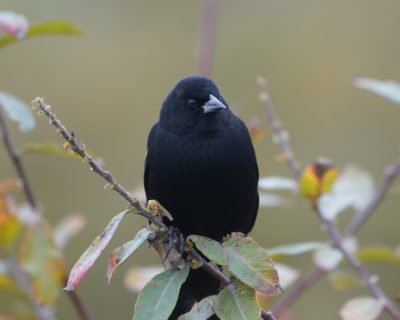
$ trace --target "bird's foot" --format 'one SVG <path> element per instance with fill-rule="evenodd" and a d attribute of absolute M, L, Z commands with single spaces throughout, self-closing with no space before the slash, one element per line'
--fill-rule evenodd
<path fill-rule="evenodd" d="M 175 247 L 181 258 L 180 259 L 181 261 L 184 250 L 185 240 L 185 239 L 183 235 L 179 230 L 177 227 L 170 226 L 168 229 L 165 242 L 166 242 L 165 250 L 165 254 L 163 262 L 167 259 L 173 248 Z"/>

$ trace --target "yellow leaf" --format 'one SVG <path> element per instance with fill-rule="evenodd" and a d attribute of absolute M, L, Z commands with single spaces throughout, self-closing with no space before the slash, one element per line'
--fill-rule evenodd
<path fill-rule="evenodd" d="M 329 192 L 338 174 L 337 168 L 329 161 L 325 159 L 320 159 L 306 166 L 300 179 L 299 185 L 300 187 L 300 191 L 305 197 L 310 199 L 313 202 L 324 193 Z"/>

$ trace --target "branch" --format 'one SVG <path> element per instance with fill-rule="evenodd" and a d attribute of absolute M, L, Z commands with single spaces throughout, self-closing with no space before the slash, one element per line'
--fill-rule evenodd
<path fill-rule="evenodd" d="M 153 223 L 154 224 L 159 227 L 166 228 L 161 219 L 153 215 L 142 206 L 137 198 L 126 191 L 113 175 L 112 175 L 110 171 L 105 170 L 98 162 L 85 151 L 85 146 L 77 141 L 75 134 L 73 132 L 69 132 L 66 128 L 50 109 L 51 107 L 45 104 L 42 98 L 36 98 L 32 103 L 33 107 L 38 108 L 50 119 L 50 123 L 56 127 L 66 142 L 68 142 L 72 150 L 77 154 L 90 166 L 91 170 L 95 172 L 108 182 L 111 188 L 123 197 L 133 207 L 137 209 L 137 213 Z"/>
<path fill-rule="evenodd" d="M 36 214 L 40 215 L 40 213 L 31 188 L 26 174 L 21 162 L 21 159 L 12 142 L 1 110 L 0 111 L 0 129 L 3 139 L 4 144 L 10 157 L 13 164 L 22 183 L 24 193 L 29 203 L 33 210 Z"/>
<path fill-rule="evenodd" d="M 359 260 L 346 250 L 343 244 L 343 237 L 332 222 L 324 217 L 317 206 L 313 204 L 313 208 L 322 222 L 331 238 L 335 246 L 343 255 L 355 271 L 363 280 L 374 295 L 383 302 L 386 309 L 395 319 L 400 319 L 400 312 L 370 275 L 368 271 Z M 288 140 L 288 135 L 283 129 L 270 102 L 267 91 L 266 81 L 263 77 L 258 77 L 257 82 L 260 88 L 261 93 L 260 98 L 266 113 L 268 122 L 273 132 L 274 140 L 281 149 L 284 155 L 287 165 L 297 179 L 299 179 L 301 172 L 299 165 L 294 159 L 293 152 Z M 349 225 L 345 232 L 346 236 L 351 236 L 355 234 L 361 226 L 368 218 L 380 203 L 394 179 L 400 174 L 400 161 L 387 169 L 382 183 L 375 196 L 367 207 L 358 213 Z M 313 271 L 304 278 L 272 309 L 274 314 L 278 317 L 291 304 L 300 296 L 303 291 L 313 285 L 322 275 L 325 271 L 317 267 Z"/>
<path fill-rule="evenodd" d="M 273 140 L 280 148 L 283 154 L 284 159 L 290 169 L 293 173 L 297 180 L 299 179 L 301 174 L 301 170 L 300 166 L 294 157 L 294 154 L 290 145 L 288 133 L 283 129 L 282 125 L 277 116 L 271 103 L 267 90 L 267 82 L 265 78 L 259 76 L 256 81 L 260 89 L 260 99 L 266 113 L 268 123 L 272 131 L 273 136 Z"/>
<path fill-rule="evenodd" d="M 3 139 L 4 144 L 10 157 L 13 164 L 22 183 L 24 193 L 28 202 L 32 208 L 34 213 L 35 213 L 41 217 L 41 213 L 39 209 L 32 190 L 28 179 L 21 161 L 20 155 L 18 154 L 9 134 L 9 133 L 2 113 L 0 109 L 0 129 Z M 75 292 L 69 295 L 78 314 L 81 316 L 81 320 L 91 320 L 91 317 L 88 312 L 85 308 L 82 302 Z M 19 268 L 14 275 L 16 279 L 21 280 L 23 285 L 25 285 L 25 280 L 28 281 L 22 270 L 18 272 Z M 35 307 L 37 314 L 41 317 L 43 307 L 39 308 L 36 304 L 38 303 L 35 299 L 31 300 Z M 43 320 L 48 319 L 56 319 L 52 315 L 51 317 L 43 318 Z M 18 267 L 16 263 L 14 264 Z M 17 281 L 20 285 L 21 283 Z M 24 288 L 26 292 L 26 288 L 22 287 Z M 42 315 L 46 315 L 45 313 Z"/>
<path fill-rule="evenodd" d="M 144 217 L 159 227 L 166 230 L 167 228 L 159 218 L 153 215 L 144 208 L 137 199 L 123 188 L 112 174 L 97 163 L 91 156 L 87 154 L 83 145 L 77 142 L 76 136 L 65 127 L 52 111 L 50 111 L 50 106 L 45 104 L 42 98 L 36 98 L 32 103 L 34 107 L 38 108 L 50 119 L 50 123 L 56 127 L 62 136 L 70 145 L 72 150 L 84 159 L 86 163 L 90 166 L 92 170 L 98 174 L 110 184 L 112 189 L 129 202 L 129 204 L 138 210 L 138 214 Z M 203 268 L 218 280 L 225 285 L 230 284 L 230 279 L 221 272 L 219 268 L 208 262 L 195 250 L 191 249 L 188 253 L 191 257 L 201 262 Z M 261 316 L 265 320 L 276 320 L 270 313 L 263 311 Z"/>
<path fill-rule="evenodd" d="M 215 43 L 216 27 L 218 12 L 218 0 L 203 0 L 203 11 L 202 15 L 201 28 L 201 34 L 198 53 L 197 70 L 197 74 L 207 76 L 211 76 L 212 70 L 213 59 L 215 48 Z"/>
<path fill-rule="evenodd" d="M 25 274 L 21 269 L 18 263 L 10 256 L 5 259 L 5 263 L 7 268 L 8 273 L 11 275 L 14 280 L 25 293 L 29 299 L 35 310 L 37 316 L 42 320 L 57 320 L 51 308 L 43 304 L 39 303 L 33 293 L 31 285 L 28 278 Z"/>
<path fill-rule="evenodd" d="M 332 240 L 335 247 L 340 250 L 343 255 L 355 272 L 359 274 L 359 275 L 370 290 L 379 300 L 383 302 L 384 306 L 394 319 L 400 320 L 400 312 L 397 308 L 387 296 L 378 284 L 376 279 L 370 275 L 368 271 L 361 262 L 350 253 L 345 247 L 343 242 L 343 238 L 341 234 L 334 224 L 322 214 L 317 205 L 313 205 L 313 209 L 317 214 L 326 229 Z"/>

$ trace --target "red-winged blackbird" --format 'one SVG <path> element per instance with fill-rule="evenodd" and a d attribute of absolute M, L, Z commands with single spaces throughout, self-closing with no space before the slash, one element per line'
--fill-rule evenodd
<path fill-rule="evenodd" d="M 186 236 L 193 234 L 206 236 L 219 241 L 229 233 L 238 231 L 247 234 L 252 228 L 256 218 L 259 201 L 257 188 L 258 180 L 258 169 L 255 154 L 247 128 L 241 120 L 232 113 L 215 83 L 210 79 L 198 76 L 185 78 L 178 83 L 168 95 L 162 106 L 159 120 L 152 128 L 148 138 L 148 151 L 145 163 L 144 183 L 147 199 L 154 199 L 160 202 L 172 215 L 174 219 L 173 224 Z M 189 276 L 181 289 L 177 305 L 170 319 L 176 319 L 179 315 L 188 311 L 194 303 L 209 295 L 216 294 L 220 284 L 204 271 L 198 269 L 190 271 Z"/>

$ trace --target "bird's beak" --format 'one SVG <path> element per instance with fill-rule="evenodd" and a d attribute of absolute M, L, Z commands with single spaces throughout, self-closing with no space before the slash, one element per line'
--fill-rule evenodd
<path fill-rule="evenodd" d="M 226 105 L 224 104 L 214 96 L 211 93 L 209 96 L 209 99 L 202 107 L 204 111 L 204 114 L 211 113 L 215 112 L 222 109 L 227 109 Z"/>

